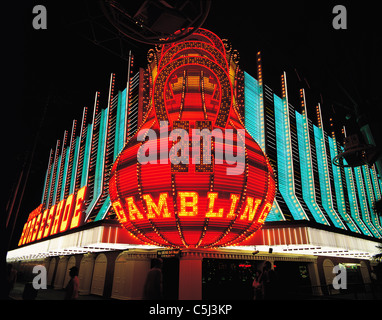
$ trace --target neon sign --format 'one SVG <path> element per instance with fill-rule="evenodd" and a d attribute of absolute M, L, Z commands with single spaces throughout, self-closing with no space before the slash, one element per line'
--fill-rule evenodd
<path fill-rule="evenodd" d="M 70 194 L 67 198 L 62 200 L 58 203 L 43 211 L 42 209 L 43 205 L 40 205 L 30 213 L 28 220 L 24 225 L 21 237 L 18 244 L 19 246 L 45 238 L 49 236 L 64 232 L 70 229 L 77 228 L 83 224 L 84 217 L 83 213 L 85 208 L 85 202 L 87 198 L 88 192 L 87 186 L 83 186 L 76 194 Z"/>
<path fill-rule="evenodd" d="M 271 208 L 275 194 L 275 178 L 268 159 L 257 143 L 246 131 L 243 118 L 244 111 L 244 76 L 238 65 L 238 54 L 230 45 L 208 30 L 200 29 L 183 41 L 158 47 L 148 53 L 148 78 L 149 88 L 145 102 L 146 113 L 135 136 L 129 140 L 115 162 L 110 173 L 109 192 L 112 205 L 120 223 L 135 237 L 145 243 L 174 248 L 189 247 L 214 247 L 238 244 L 252 235 L 262 226 Z"/>
<path fill-rule="evenodd" d="M 217 202 L 218 193 L 212 192 L 207 193 L 208 204 L 206 210 L 201 210 L 204 208 L 199 208 L 199 194 L 196 192 L 178 192 L 177 204 L 179 208 L 178 217 L 207 218 L 216 218 L 230 220 L 235 219 L 235 211 L 240 195 L 231 194 L 229 201 L 222 201 L 222 207 L 216 204 Z M 157 205 L 151 195 L 147 194 L 143 194 L 144 203 L 147 209 L 139 208 L 133 196 L 126 198 L 126 206 L 128 210 L 127 216 L 125 213 L 121 202 L 117 200 L 113 203 L 113 207 L 117 215 L 120 222 L 125 223 L 129 220 L 131 221 L 163 219 L 173 219 L 175 215 L 168 209 L 174 207 L 173 200 L 168 197 L 168 193 L 160 193 Z M 243 211 L 239 214 L 238 219 L 240 220 L 252 222 L 257 215 L 257 222 L 263 223 L 271 208 L 272 204 L 268 202 L 261 206 L 263 199 L 255 199 L 251 197 L 247 197 Z"/>

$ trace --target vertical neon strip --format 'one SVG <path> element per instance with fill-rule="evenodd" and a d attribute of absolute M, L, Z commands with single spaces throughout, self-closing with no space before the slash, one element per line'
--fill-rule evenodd
<path fill-rule="evenodd" d="M 75 139 L 75 143 L 72 168 L 71 177 L 70 183 L 69 194 L 71 194 L 75 193 L 76 178 L 77 172 L 78 162 L 80 146 L 80 140 L 81 140 L 80 136 L 77 136 Z"/>
<path fill-rule="evenodd" d="M 117 117 L 116 121 L 115 144 L 114 151 L 113 160 L 115 160 L 124 147 L 126 134 L 125 132 L 126 114 L 126 110 L 124 107 L 126 103 L 126 101 L 127 87 L 123 92 L 119 92 L 118 96 Z"/>
<path fill-rule="evenodd" d="M 105 153 L 107 126 L 108 108 L 101 110 L 101 115 L 99 133 L 99 138 L 96 159 L 96 165 L 94 181 L 93 199 L 86 209 L 86 214 L 85 221 L 87 220 L 102 193 L 103 183 L 104 165 L 105 157 Z"/>
<path fill-rule="evenodd" d="M 81 127 L 80 133 L 79 138 L 80 136 L 79 142 L 79 146 L 77 160 L 75 186 L 75 192 L 76 192 L 81 188 L 82 176 L 84 171 L 83 169 L 85 165 L 86 147 L 87 128 L 86 124 L 87 116 L 87 107 L 84 107 L 83 112 Z"/>
<path fill-rule="evenodd" d="M 244 93 L 245 115 L 245 126 L 248 132 L 264 151 L 265 149 L 265 142 L 264 136 L 265 132 L 264 125 L 264 112 L 262 107 L 263 103 L 260 104 L 260 87 L 258 81 L 247 73 L 244 71 Z M 285 220 L 281 210 L 275 198 L 271 211 L 270 211 L 266 220 L 267 221 L 281 221 Z M 263 140 L 263 146 L 258 142 Z"/>
<path fill-rule="evenodd" d="M 87 185 L 88 178 L 89 172 L 89 163 L 91 150 L 92 136 L 92 130 L 93 124 L 89 124 L 86 128 L 86 138 L 84 154 L 83 165 L 81 179 L 81 188 Z"/>
<path fill-rule="evenodd" d="M 337 165 L 332 164 L 332 168 L 334 184 L 336 196 L 336 202 L 339 212 L 344 220 L 345 220 L 348 227 L 351 231 L 359 233 L 361 232 L 356 225 L 353 220 L 346 211 L 345 199 L 342 181 L 340 167 L 336 166 Z M 330 153 L 330 158 L 332 159 L 338 155 L 337 144 L 336 139 L 334 133 L 332 133 L 332 137 L 328 137 Z"/>
<path fill-rule="evenodd" d="M 64 168 L 63 175 L 61 191 L 60 197 L 60 201 L 64 199 L 65 197 L 65 189 L 67 177 L 67 175 L 69 164 L 70 148 L 68 147 L 65 152 L 66 153 L 65 158 Z"/>
<path fill-rule="evenodd" d="M 317 106 L 317 114 L 319 127 L 313 126 L 314 136 L 315 140 L 318 169 L 320 186 L 321 192 L 321 197 L 322 205 L 333 223 L 337 228 L 346 229 L 346 228 L 335 210 L 333 206 L 333 197 L 330 182 L 329 170 L 328 166 L 327 157 L 327 153 L 325 139 L 325 134 L 323 130 L 321 108 L 319 103 Z"/>
<path fill-rule="evenodd" d="M 50 177 L 49 187 L 48 194 L 48 199 L 46 208 L 48 209 L 49 208 L 53 205 L 53 200 L 54 194 L 56 190 L 55 189 L 56 171 L 58 158 L 60 141 L 58 140 L 57 140 L 55 153 L 54 160 Z"/>
<path fill-rule="evenodd" d="M 66 148 L 67 134 L 68 134 L 67 130 L 65 130 L 63 139 L 62 148 L 60 154 L 60 161 L 59 170 L 57 174 L 58 176 L 58 185 L 56 195 L 56 202 L 54 203 L 58 203 L 62 200 L 61 197 L 61 192 L 64 187 L 63 181 L 64 179 L 64 174 L 66 154 Z"/>
<path fill-rule="evenodd" d="M 73 174 L 71 173 L 77 168 L 73 168 L 75 165 L 74 160 L 74 156 L 76 145 L 76 139 L 75 135 L 76 131 L 77 120 L 73 120 L 72 127 L 70 142 L 70 144 L 68 148 L 69 152 L 67 155 L 68 161 L 68 166 L 66 174 L 64 198 L 73 193 L 74 192 L 70 192 L 72 184 L 72 178 Z"/>
<path fill-rule="evenodd" d="M 46 172 L 44 185 L 42 197 L 42 201 L 41 202 L 43 205 L 43 209 L 47 208 L 46 207 L 44 204 L 47 203 L 48 199 L 48 192 L 49 188 L 51 171 L 52 167 L 53 160 L 52 155 L 53 157 L 53 150 L 51 149 L 50 151 L 48 164 Z"/>
<path fill-rule="evenodd" d="M 380 235 L 382 234 L 382 229 L 380 224 L 378 220 L 378 216 L 376 211 L 374 207 L 375 201 L 375 200 L 372 183 L 371 181 L 369 169 L 367 165 L 363 165 L 365 166 L 362 166 L 362 170 L 364 179 L 364 183 L 366 188 L 366 192 L 368 203 L 369 211 L 371 218 L 371 220 L 374 226 Z"/>
<path fill-rule="evenodd" d="M 131 50 L 129 52 L 128 68 L 127 73 L 127 83 L 125 97 L 124 112 L 125 116 L 124 121 L 124 125 L 123 129 L 124 133 L 123 143 L 127 143 L 128 133 L 129 135 L 128 128 L 128 117 L 127 117 L 129 110 L 129 101 L 130 83 L 130 79 L 132 71 L 133 62 L 133 58 Z"/>
<path fill-rule="evenodd" d="M 115 138 L 113 146 L 109 140 L 110 132 L 109 134 L 110 126 L 110 114 L 112 107 L 112 102 L 114 98 L 114 87 L 115 75 L 111 74 L 110 84 L 109 89 L 109 101 L 107 110 L 106 127 L 105 135 L 104 154 L 104 160 L 102 176 L 105 181 L 105 157 L 109 152 L 110 148 L 115 148 Z M 111 207 L 110 195 L 108 195 L 108 190 L 104 190 L 104 181 L 102 181 L 101 193 L 99 197 L 100 199 L 103 194 L 107 193 L 107 196 L 102 205 L 96 217 L 94 221 L 103 220 L 107 213 Z M 118 100 L 117 102 L 117 114 L 118 112 Z M 117 133 L 115 131 L 114 138 Z M 109 171 L 112 168 L 110 167 Z M 114 158 L 114 153 L 113 156 Z"/>
<path fill-rule="evenodd" d="M 99 133 L 99 137 L 97 153 L 95 177 L 93 198 L 86 211 L 85 221 L 86 221 L 97 203 L 102 195 L 104 186 L 105 164 L 106 150 L 107 152 L 108 136 L 109 115 L 113 96 L 114 84 L 115 80 L 112 72 L 110 79 L 108 100 L 108 104 L 107 108 L 101 111 L 101 117 Z M 98 213 L 95 220 L 101 220 L 100 213 Z M 111 204 L 110 199 L 108 197 L 108 205 L 110 208 Z"/>
<path fill-rule="evenodd" d="M 367 197 L 365 193 L 363 177 L 362 176 L 361 167 L 355 167 L 354 170 L 356 180 L 358 195 L 359 202 L 362 214 L 362 218 L 365 223 L 369 229 L 375 237 L 380 238 L 381 236 L 376 229 L 372 223 L 370 219 L 370 214 L 367 203 Z"/>
<path fill-rule="evenodd" d="M 258 128 L 259 133 L 258 139 L 257 141 L 263 152 L 266 152 L 265 137 L 265 126 L 264 105 L 264 97 L 263 78 L 262 69 L 261 56 L 261 52 L 258 52 L 256 57 L 257 63 L 258 86 L 258 95 L 259 99 L 258 110 L 258 115 L 259 123 L 258 121 L 259 129 Z"/>
<path fill-rule="evenodd" d="M 370 174 L 373 186 L 375 200 L 378 201 L 379 201 L 382 199 L 381 190 L 378 177 L 376 171 L 376 166 L 374 163 L 373 165 L 370 169 Z M 382 225 L 382 216 L 379 216 L 380 225 Z"/>
<path fill-rule="evenodd" d="M 365 235 L 372 236 L 372 235 L 368 229 L 365 225 L 364 222 L 361 217 L 359 210 L 358 202 L 355 188 L 353 172 L 352 168 L 346 167 L 344 168 L 346 179 L 346 181 L 348 193 L 349 203 L 352 217 Z M 344 159 L 344 163 L 346 166 L 346 162 Z"/>
<path fill-rule="evenodd" d="M 45 194 L 47 186 L 49 169 L 49 164 L 45 174 L 44 183 L 42 195 L 41 199 L 41 203 L 43 204 L 45 200 L 46 196 Z"/>
<path fill-rule="evenodd" d="M 85 154 L 86 162 L 84 158 L 84 170 L 87 170 L 85 175 L 83 178 L 82 182 L 82 186 L 84 186 L 88 184 L 90 165 L 92 152 L 92 148 L 95 122 L 96 116 L 98 114 L 99 98 L 100 93 L 96 92 L 95 94 L 93 110 L 92 122 L 87 128 L 87 151 L 85 151 Z"/>
<path fill-rule="evenodd" d="M 263 123 L 262 127 L 264 128 L 264 114 L 262 119 L 261 117 L 259 97 L 259 88 L 258 81 L 254 78 L 245 72 L 244 73 L 244 79 L 245 87 L 244 91 L 245 103 L 245 125 L 247 130 L 254 139 L 260 146 L 264 150 L 265 147 L 260 145 L 261 135 L 261 122 Z"/>
<path fill-rule="evenodd" d="M 282 76 L 282 99 L 275 95 L 274 97 L 276 137 L 277 157 L 277 169 L 278 185 L 280 192 L 284 199 L 292 215 L 295 220 L 309 220 L 300 203 L 295 194 L 294 177 L 293 168 L 292 149 L 290 131 L 289 114 L 289 110 L 287 93 L 285 73 Z"/>
<path fill-rule="evenodd" d="M 56 174 L 54 190 L 52 202 L 52 206 L 60 201 L 56 201 L 59 200 L 58 193 L 59 183 L 60 167 L 61 169 L 62 154 L 60 154 L 57 163 Z"/>
<path fill-rule="evenodd" d="M 309 132 L 309 124 L 307 116 L 306 107 L 305 94 L 304 89 L 300 89 L 300 94 L 302 110 L 301 116 L 296 110 L 296 120 L 298 140 L 299 149 L 300 165 L 301 174 L 302 190 L 303 198 L 309 209 L 314 217 L 316 222 L 324 224 L 329 225 L 329 224 L 316 202 L 315 188 L 314 183 L 311 150 Z"/>
<path fill-rule="evenodd" d="M 376 167 L 374 163 L 373 165 L 370 169 L 370 173 L 373 185 L 374 193 L 374 194 L 376 201 L 378 201 L 382 199 L 381 191 L 380 186 L 378 182 L 379 179 L 378 179 L 376 171 Z"/>

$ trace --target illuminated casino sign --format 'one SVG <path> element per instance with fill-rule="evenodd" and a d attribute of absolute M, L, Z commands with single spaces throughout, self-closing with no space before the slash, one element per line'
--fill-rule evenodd
<path fill-rule="evenodd" d="M 76 194 L 72 194 L 58 203 L 44 210 L 42 204 L 30 213 L 27 221 L 24 225 L 23 231 L 18 244 L 19 246 L 45 238 L 49 236 L 64 232 L 70 229 L 76 228 L 83 224 L 84 216 L 84 210 L 85 202 L 87 198 L 88 190 L 87 186 L 83 186 Z"/>
<path fill-rule="evenodd" d="M 214 247 L 238 244 L 252 235 L 262 226 L 272 206 L 275 194 L 275 178 L 267 157 L 245 129 L 244 121 L 243 74 L 238 65 L 238 54 L 227 41 L 222 40 L 208 30 L 200 29 L 183 41 L 156 47 L 148 52 L 148 78 L 145 102 L 146 113 L 135 136 L 130 139 L 115 161 L 110 174 L 109 193 L 114 210 L 120 222 L 131 234 L 145 243 L 169 247 Z"/>

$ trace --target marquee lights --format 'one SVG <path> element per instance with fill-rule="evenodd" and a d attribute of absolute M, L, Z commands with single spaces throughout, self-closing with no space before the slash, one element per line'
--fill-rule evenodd
<path fill-rule="evenodd" d="M 178 197 L 177 201 L 180 209 L 178 213 L 179 217 L 217 218 L 228 220 L 236 219 L 235 211 L 240 195 L 234 194 L 230 194 L 230 202 L 224 201 L 223 208 L 219 206 L 218 192 L 207 192 L 207 207 L 199 206 L 199 198 L 205 197 L 196 192 L 178 192 Z M 127 220 L 134 221 L 147 219 L 154 220 L 173 219 L 173 213 L 169 211 L 169 207 L 173 207 L 172 199 L 168 197 L 168 193 L 160 193 L 157 205 L 153 199 L 152 195 L 148 194 L 143 195 L 145 206 L 146 204 L 147 212 L 138 206 L 134 197 L 129 197 L 125 200 L 128 211 L 128 215 L 124 214 L 122 203 L 118 200 L 113 203 L 114 209 L 121 223 L 126 223 Z M 237 216 L 239 220 L 252 222 L 256 215 L 263 223 L 270 210 L 271 204 L 266 202 L 260 209 L 259 205 L 264 201 L 261 199 L 255 199 L 252 197 L 247 197 L 245 203 L 244 209 L 242 213 Z"/>
<path fill-rule="evenodd" d="M 76 228 L 83 224 L 84 217 L 85 201 L 88 195 L 88 190 L 87 186 L 83 186 L 76 194 L 71 194 L 65 199 L 47 209 L 42 211 L 43 206 L 42 204 L 30 213 L 28 220 L 25 224 L 18 245 L 23 245 L 53 235 L 64 232 L 70 229 Z"/>
<path fill-rule="evenodd" d="M 170 247 L 214 247 L 238 244 L 249 237 L 261 227 L 271 209 L 275 194 L 275 179 L 269 161 L 259 146 L 245 129 L 241 115 L 243 104 L 238 96 L 239 86 L 243 84 L 244 78 L 238 67 L 238 53 L 208 30 L 199 29 L 193 35 L 181 42 L 161 46 L 149 51 L 147 75 L 153 90 L 146 91 L 147 113 L 136 135 L 131 138 L 117 158 L 110 173 L 109 192 L 112 205 L 120 223 L 134 236 L 145 243 Z M 194 138 L 195 131 L 219 132 L 219 137 L 213 136 L 210 142 L 206 143 Z M 180 132 L 193 137 L 189 139 L 173 137 L 173 132 Z M 149 157 L 153 161 L 139 161 Z"/>

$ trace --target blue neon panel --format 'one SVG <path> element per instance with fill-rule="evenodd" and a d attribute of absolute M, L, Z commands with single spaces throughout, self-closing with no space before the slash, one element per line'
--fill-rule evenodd
<path fill-rule="evenodd" d="M 78 135 L 75 140 L 75 147 L 73 157 L 72 169 L 70 181 L 70 185 L 69 194 L 73 194 L 75 191 L 76 174 L 77 170 L 78 161 L 80 145 L 80 138 Z"/>
<path fill-rule="evenodd" d="M 53 195 L 52 204 L 53 205 L 57 203 L 58 203 L 57 198 L 57 194 L 59 178 L 61 164 L 62 156 L 60 153 L 57 163 L 56 176 L 55 182 Z"/>
<path fill-rule="evenodd" d="M 44 182 L 43 191 L 41 201 L 41 203 L 44 203 L 44 197 L 47 185 L 47 181 L 49 172 L 49 165 L 47 169 L 48 170 L 46 170 Z"/>
<path fill-rule="evenodd" d="M 86 218 L 90 213 L 93 208 L 102 192 L 103 178 L 104 170 L 105 150 L 105 146 L 107 135 L 107 118 L 108 108 L 101 110 L 101 114 L 98 145 L 96 159 L 96 165 L 94 181 L 94 185 L 93 198 L 91 202 L 88 206 L 86 210 Z"/>
<path fill-rule="evenodd" d="M 260 97 L 260 93 L 262 89 L 259 85 L 257 80 L 248 74 L 249 73 L 244 72 L 244 93 L 245 115 L 245 127 L 248 132 L 264 151 L 265 147 L 264 116 L 263 112 L 261 112 Z M 267 222 L 274 221 L 282 221 L 284 220 L 276 201 L 274 201 L 272 208 L 266 219 Z"/>
<path fill-rule="evenodd" d="M 69 163 L 69 158 L 70 148 L 66 148 L 66 152 L 64 166 L 63 177 L 62 181 L 62 185 L 60 197 L 60 201 L 64 199 L 67 174 Z"/>
<path fill-rule="evenodd" d="M 81 180 L 81 188 L 87 184 L 89 171 L 89 161 L 91 149 L 92 137 L 92 132 L 93 124 L 89 124 L 86 129 L 87 131 L 86 135 L 85 146 L 83 164 Z"/>
<path fill-rule="evenodd" d="M 119 91 L 118 98 L 117 114 L 116 121 L 116 126 L 115 139 L 114 152 L 113 159 L 115 160 L 124 147 L 125 141 L 125 128 L 126 112 L 125 108 L 127 89 L 125 89 L 122 93 L 120 92 Z"/>
<path fill-rule="evenodd" d="M 113 159 L 114 161 L 118 156 L 121 151 L 122 151 L 125 144 L 125 134 L 126 112 L 125 108 L 127 89 L 122 92 L 123 93 L 119 92 L 118 99 L 117 113 L 116 120 L 116 126 L 115 139 Z M 103 220 L 106 215 L 111 205 L 110 195 L 108 195 L 94 221 Z"/>
<path fill-rule="evenodd" d="M 261 129 L 261 122 L 264 122 L 264 118 L 261 117 L 260 104 L 260 87 L 257 80 L 248 74 L 249 73 L 244 72 L 244 82 L 245 86 L 244 90 L 245 104 L 245 124 L 246 128 L 249 133 L 261 147 L 264 151 L 264 147 L 262 142 L 264 139 L 264 133 Z"/>
<path fill-rule="evenodd" d="M 288 118 L 288 110 L 284 110 L 284 105 L 282 99 L 275 95 L 274 96 L 274 104 L 276 135 L 277 157 L 277 166 L 278 186 L 279 190 L 285 201 L 292 215 L 295 220 L 306 220 L 308 219 L 300 203 L 294 193 L 293 176 L 292 149 L 291 144 L 290 131 Z"/>
<path fill-rule="evenodd" d="M 304 129 L 304 117 L 299 113 L 295 110 L 299 152 L 301 178 L 303 198 L 305 202 L 316 221 L 319 223 L 329 225 L 322 213 L 315 200 L 314 188 L 313 171 L 310 150 L 310 143 L 307 134 L 307 130 Z"/>
<path fill-rule="evenodd" d="M 381 225 L 380 227 L 378 216 L 374 208 L 375 200 L 372 183 L 371 180 L 369 173 L 369 169 L 367 165 L 363 165 L 365 166 L 362 166 L 362 170 L 364 179 L 364 181 L 368 203 L 369 212 L 371 217 L 371 221 L 379 234 L 381 235 L 382 234 Z"/>
<path fill-rule="evenodd" d="M 362 215 L 362 219 L 372 233 L 375 237 L 380 237 L 380 236 L 378 232 L 375 228 L 370 219 L 370 215 L 369 210 L 367 204 L 367 199 L 364 190 L 364 183 L 362 177 L 361 168 L 359 167 L 355 167 L 357 168 L 354 168 L 356 184 L 357 184 L 358 197 Z"/>
<path fill-rule="evenodd" d="M 341 175 L 340 168 L 332 163 L 332 168 L 334 185 L 336 197 L 335 198 L 338 210 L 344 220 L 347 226 L 351 231 L 355 232 L 360 233 L 360 231 L 355 224 L 352 218 L 348 214 L 346 210 L 346 206 L 345 201 Z M 329 137 L 328 138 L 330 153 L 330 158 L 332 159 L 339 154 L 338 153 L 333 138 Z"/>
<path fill-rule="evenodd" d="M 52 185 L 53 174 L 54 168 L 54 159 L 53 161 L 49 175 L 49 179 L 48 190 L 46 202 L 45 209 L 48 209 L 49 207 L 49 203 L 50 195 L 53 190 L 52 189 L 53 186 Z"/>
<path fill-rule="evenodd" d="M 330 180 L 327 161 L 324 138 L 322 129 L 319 128 L 313 124 L 313 128 L 315 140 L 316 152 L 318 168 L 319 180 L 320 184 L 321 196 L 322 205 L 334 225 L 338 228 L 345 229 L 345 227 L 339 218 L 333 207 Z"/>

